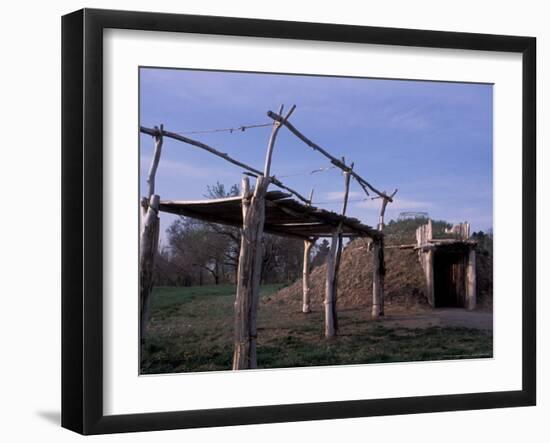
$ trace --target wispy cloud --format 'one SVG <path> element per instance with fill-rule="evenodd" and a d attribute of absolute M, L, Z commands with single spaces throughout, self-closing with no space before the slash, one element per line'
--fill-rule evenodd
<path fill-rule="evenodd" d="M 430 123 L 425 110 L 423 111 L 417 108 L 410 108 L 406 109 L 395 109 L 388 111 L 388 121 L 391 126 L 397 127 L 402 129 L 419 130 L 423 130 L 430 127 Z"/>
<path fill-rule="evenodd" d="M 393 202 L 389 204 L 388 209 L 399 210 L 411 210 L 416 209 L 421 210 L 425 210 L 429 208 L 433 208 L 433 204 L 431 202 L 414 200 L 404 199 L 395 198 Z M 380 207 L 380 200 L 367 200 L 355 203 L 356 207 L 371 209 Z"/>
<path fill-rule="evenodd" d="M 215 169 L 211 167 L 203 167 L 179 161 L 167 159 L 163 158 L 159 164 L 157 175 L 165 177 L 205 178 L 209 178 L 213 177 L 218 179 L 225 178 L 234 178 L 236 174 L 231 174 L 229 171 L 221 169 Z M 142 174 L 147 174 L 151 160 L 151 156 L 141 156 L 141 166 Z"/>
<path fill-rule="evenodd" d="M 322 199 L 328 201 L 342 201 L 345 195 L 344 191 L 333 191 L 325 193 Z M 359 198 L 363 196 L 364 196 L 364 194 L 356 191 L 350 191 L 349 194 L 348 198 L 350 199 Z"/>

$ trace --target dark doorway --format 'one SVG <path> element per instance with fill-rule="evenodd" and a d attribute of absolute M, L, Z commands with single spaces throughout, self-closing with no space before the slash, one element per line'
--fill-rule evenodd
<path fill-rule="evenodd" d="M 465 284 L 466 254 L 462 251 L 441 249 L 435 251 L 434 258 L 434 303 L 435 307 L 465 307 Z"/>

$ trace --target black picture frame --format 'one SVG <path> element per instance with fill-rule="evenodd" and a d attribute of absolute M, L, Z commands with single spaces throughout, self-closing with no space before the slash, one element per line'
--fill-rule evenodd
<path fill-rule="evenodd" d="M 62 20 L 62 426 L 83 434 L 95 434 L 340 418 L 525 406 L 536 405 L 536 113 L 536 38 L 526 37 L 431 31 L 207 16 L 83 9 L 64 16 Z M 522 53 L 523 78 L 522 117 L 523 226 L 522 237 L 522 389 L 516 391 L 492 392 L 298 404 L 289 404 L 107 416 L 103 414 L 102 269 L 102 215 L 103 59 L 103 30 L 109 28 L 325 41 Z"/>

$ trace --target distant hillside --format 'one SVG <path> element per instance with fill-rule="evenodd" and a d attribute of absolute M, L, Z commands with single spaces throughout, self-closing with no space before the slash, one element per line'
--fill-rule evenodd
<path fill-rule="evenodd" d="M 414 220 L 390 221 L 385 227 L 386 258 L 385 301 L 388 305 L 395 304 L 408 307 L 427 307 L 425 279 L 418 259 L 417 252 L 412 249 L 391 248 L 391 246 L 415 243 L 415 232 L 417 227 L 427 222 L 423 218 Z M 349 307 L 361 305 L 372 305 L 372 252 L 367 251 L 367 242 L 359 238 L 350 242 L 343 250 L 339 274 L 338 307 Z M 477 258 L 478 280 L 478 307 L 492 307 L 492 239 L 484 234 L 475 233 L 472 237 L 479 241 Z M 313 310 L 321 310 L 323 306 L 326 270 L 326 264 L 314 268 L 311 274 L 311 305 Z M 300 309 L 302 297 L 302 282 L 299 280 L 270 297 L 267 302 L 283 302 L 287 304 L 296 305 L 296 309 Z M 443 236 L 444 228 L 451 225 L 444 221 L 434 221 L 434 238 Z"/>

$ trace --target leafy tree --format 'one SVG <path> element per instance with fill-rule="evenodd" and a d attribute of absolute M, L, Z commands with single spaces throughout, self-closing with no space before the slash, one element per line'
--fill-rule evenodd
<path fill-rule="evenodd" d="M 320 243 L 316 244 L 314 248 L 312 262 L 312 267 L 316 267 L 325 263 L 330 251 L 330 244 L 327 239 L 323 239 Z"/>

